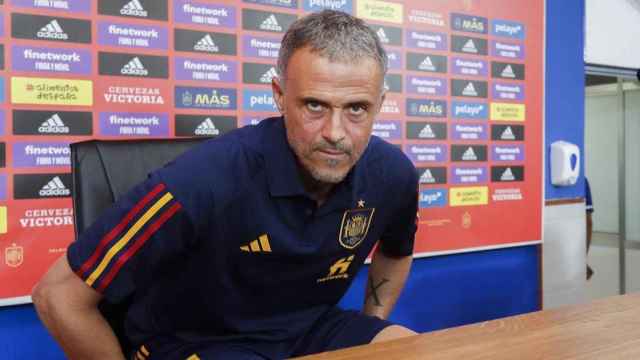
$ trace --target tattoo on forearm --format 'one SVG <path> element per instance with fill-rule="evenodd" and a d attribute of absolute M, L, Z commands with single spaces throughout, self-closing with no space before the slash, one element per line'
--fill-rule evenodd
<path fill-rule="evenodd" d="M 390 281 L 388 280 L 390 279 L 383 278 L 379 283 L 375 284 L 373 279 L 369 277 L 369 287 L 367 292 L 368 292 L 367 296 L 365 300 L 365 303 L 369 302 L 369 298 L 373 298 L 373 304 L 376 306 L 383 306 L 378 295 L 378 294 L 377 290 L 384 284 Z"/>

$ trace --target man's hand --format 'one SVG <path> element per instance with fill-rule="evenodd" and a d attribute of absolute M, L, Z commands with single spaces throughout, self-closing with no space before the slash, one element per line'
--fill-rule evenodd
<path fill-rule="evenodd" d="M 82 281 L 77 275 L 73 273 L 67 261 L 66 256 L 61 256 L 33 289 L 32 299 L 41 320 L 61 346 L 69 359 L 124 359 L 120 346 L 111 328 L 96 307 L 103 296 Z"/>

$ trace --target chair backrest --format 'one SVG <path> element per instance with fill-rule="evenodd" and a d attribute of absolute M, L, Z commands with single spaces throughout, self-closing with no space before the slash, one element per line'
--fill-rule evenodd
<path fill-rule="evenodd" d="M 75 233 L 76 237 L 89 226 L 113 203 L 134 186 L 146 179 L 147 175 L 154 170 L 161 167 L 206 138 L 190 138 L 186 139 L 102 140 L 93 140 L 71 144 L 72 187 L 74 214 Z M 103 300 L 99 306 L 100 310 L 111 326 L 119 340 L 124 354 L 128 356 L 131 350 L 131 345 L 126 338 L 124 330 L 124 319 L 132 297 L 119 304 L 111 304 Z"/>

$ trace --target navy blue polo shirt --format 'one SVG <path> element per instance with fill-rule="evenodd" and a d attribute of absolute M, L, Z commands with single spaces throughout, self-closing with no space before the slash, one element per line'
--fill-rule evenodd
<path fill-rule="evenodd" d="M 416 223 L 418 178 L 414 166 L 398 148 L 374 136 L 358 162 L 323 205 L 318 207 L 305 191 L 299 177 L 295 157 L 287 142 L 283 118 L 270 118 L 255 126 L 244 127 L 217 139 L 206 141 L 159 170 L 121 199 L 68 248 L 68 259 L 73 271 L 113 303 L 133 294 L 134 300 L 127 316 L 127 334 L 134 344 L 140 344 L 160 334 L 172 334 L 187 341 L 238 339 L 281 341 L 298 337 L 321 315 L 340 300 L 377 240 L 385 254 L 400 256 L 412 254 Z"/>

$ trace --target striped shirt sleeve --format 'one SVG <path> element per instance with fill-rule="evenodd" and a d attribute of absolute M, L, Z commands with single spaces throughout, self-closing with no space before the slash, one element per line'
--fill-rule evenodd
<path fill-rule="evenodd" d="M 133 292 L 137 285 L 153 274 L 155 266 L 173 256 L 179 256 L 185 252 L 193 238 L 193 226 L 182 205 L 166 185 L 156 176 L 151 176 L 148 180 L 137 186 L 119 200 L 69 246 L 67 257 L 72 269 L 85 283 L 101 293 L 112 302 L 117 302 Z"/>

